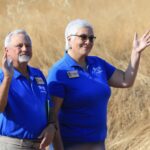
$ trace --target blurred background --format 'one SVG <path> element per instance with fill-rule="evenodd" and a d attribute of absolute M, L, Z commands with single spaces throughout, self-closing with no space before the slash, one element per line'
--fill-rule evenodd
<path fill-rule="evenodd" d="M 150 0 L 73 0 L 4 0 L 0 0 L 0 58 L 2 58 L 3 52 L 3 44 L 6 34 L 14 29 L 21 28 L 25 29 L 31 36 L 33 44 L 33 57 L 30 64 L 41 69 L 47 77 L 48 70 L 54 63 L 64 55 L 65 40 L 64 39 L 64 29 L 71 20 L 79 18 L 88 20 L 93 25 L 96 37 L 97 37 L 91 55 L 96 55 L 104 59 L 121 69 L 126 69 L 127 65 L 130 60 L 130 55 L 132 48 L 133 37 L 135 32 L 140 36 L 150 28 Z M 133 87 L 128 89 L 112 89 L 112 96 L 109 103 L 108 112 L 108 134 L 106 142 L 107 150 L 150 150 L 150 91 L 150 65 L 149 61 L 150 51 L 150 47 L 142 54 L 140 66 L 136 81 Z"/>

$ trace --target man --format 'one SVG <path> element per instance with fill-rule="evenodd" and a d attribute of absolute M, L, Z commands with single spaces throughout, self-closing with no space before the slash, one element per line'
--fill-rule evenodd
<path fill-rule="evenodd" d="M 55 128 L 52 119 L 48 125 L 48 122 L 47 110 L 49 110 L 49 103 L 47 90 L 47 86 L 45 78 L 41 71 L 28 65 L 28 63 L 32 56 L 32 43 L 30 38 L 28 34 L 23 29 L 18 29 L 8 34 L 5 39 L 5 51 L 4 55 L 2 59 L 2 70 L 0 70 L 0 131 L 0 150 L 36 150 L 43 149 L 50 144 L 53 138 L 55 132 Z"/>

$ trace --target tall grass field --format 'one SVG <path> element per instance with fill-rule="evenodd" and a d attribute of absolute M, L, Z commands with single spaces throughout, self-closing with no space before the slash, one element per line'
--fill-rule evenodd
<path fill-rule="evenodd" d="M 3 44 L 6 34 L 14 29 L 21 28 L 25 29 L 31 36 L 33 44 L 33 57 L 30 64 L 41 69 L 47 77 L 49 68 L 59 59 L 64 55 L 65 40 L 64 39 L 64 30 L 69 21 L 79 18 L 88 20 L 93 25 L 96 38 L 94 47 L 90 55 L 96 55 L 111 63 L 118 68 L 122 69 L 126 69 L 130 60 L 130 56 L 132 48 L 132 44 L 134 33 L 137 32 L 139 37 L 150 28 L 150 0 L 0 0 L 0 45 L 1 49 L 0 54 L 0 58 L 2 58 L 3 52 Z M 118 89 L 112 88 L 112 95 L 109 102 L 108 113 L 108 135 L 106 141 L 106 146 L 107 150 L 150 150 L 150 75 L 150 48 L 147 48 L 142 55 L 138 74 L 134 85 L 132 88 L 124 89 Z"/>

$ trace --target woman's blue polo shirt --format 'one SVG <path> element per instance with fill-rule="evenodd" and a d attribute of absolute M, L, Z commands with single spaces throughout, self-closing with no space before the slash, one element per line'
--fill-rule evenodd
<path fill-rule="evenodd" d="M 66 53 L 64 57 L 53 66 L 49 71 L 48 77 L 47 79 L 49 91 L 50 95 L 59 97 L 64 99 L 61 109 L 59 113 L 59 119 L 61 135 L 64 142 L 93 142 L 104 141 L 106 137 L 107 131 L 107 106 L 109 98 L 111 94 L 111 90 L 108 84 L 108 81 L 112 75 L 116 68 L 102 59 L 95 56 L 87 56 L 86 60 L 87 62 L 87 70 L 82 69 L 75 61 Z"/>
<path fill-rule="evenodd" d="M 30 77 L 31 78 L 27 79 L 19 72 L 15 69 L 14 70 L 14 74 L 11 82 L 9 91 L 8 96 L 8 102 L 4 112 L 0 114 L 0 135 L 19 138 L 22 139 L 37 139 L 40 134 L 46 126 L 47 124 L 47 115 L 46 102 L 48 97 L 47 90 L 47 85 L 46 80 L 42 72 L 37 69 L 28 66 L 28 69 Z M 3 73 L 1 69 L 0 71 L 0 83 L 2 82 L 3 78 Z"/>

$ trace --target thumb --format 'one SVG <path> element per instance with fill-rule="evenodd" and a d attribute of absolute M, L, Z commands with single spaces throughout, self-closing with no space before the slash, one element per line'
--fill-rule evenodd
<path fill-rule="evenodd" d="M 42 149 L 46 147 L 46 138 L 44 137 L 41 142 L 40 145 L 40 149 Z"/>
<path fill-rule="evenodd" d="M 138 35 L 135 31 L 134 37 L 134 41 L 137 41 L 138 39 Z"/>

